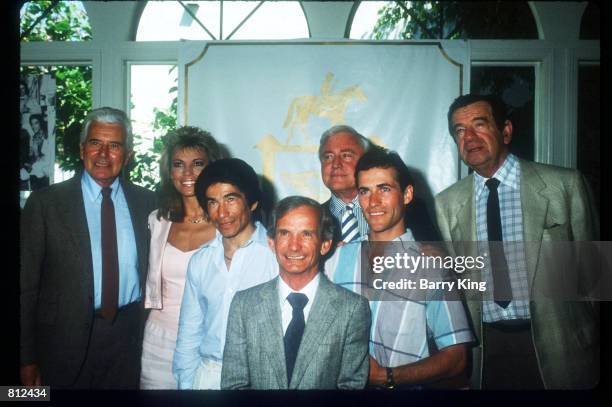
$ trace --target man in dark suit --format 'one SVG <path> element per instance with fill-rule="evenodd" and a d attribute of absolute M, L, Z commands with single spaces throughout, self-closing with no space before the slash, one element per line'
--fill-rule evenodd
<path fill-rule="evenodd" d="M 273 213 L 268 233 L 270 246 L 275 253 L 279 266 L 279 276 L 268 282 L 237 293 L 231 304 L 224 351 L 221 381 L 221 389 L 359 389 L 365 386 L 368 374 L 368 344 L 370 315 L 368 302 L 364 298 L 330 282 L 319 270 L 320 259 L 332 248 L 333 222 L 330 215 L 316 202 L 308 198 L 292 196 L 280 201 Z"/>
<path fill-rule="evenodd" d="M 319 153 L 322 180 L 331 193 L 330 199 L 323 204 L 324 208 L 328 209 L 336 220 L 336 227 L 334 242 L 342 241 L 347 242 L 358 240 L 360 236 L 366 236 L 368 232 L 368 225 L 364 217 L 357 198 L 357 188 L 354 175 L 355 167 L 360 158 L 370 147 L 370 141 L 348 125 L 338 125 L 330 128 L 323 133 L 320 140 Z"/>
<path fill-rule="evenodd" d="M 454 255 L 473 256 L 489 249 L 490 241 L 505 241 L 500 253 L 494 244 L 490 246 L 491 262 L 487 261 L 485 268 L 469 270 L 470 278 L 491 282 L 495 301 L 467 295 L 473 326 L 480 343 L 474 354 L 472 384 L 473 388 L 496 389 L 565 389 L 594 387 L 599 379 L 599 317 L 597 304 L 589 301 L 569 301 L 533 296 L 564 278 L 564 267 L 550 267 L 546 257 L 552 241 L 591 241 L 599 238 L 599 223 L 584 178 L 578 171 L 521 160 L 508 151 L 514 127 L 507 117 L 506 107 L 500 99 L 492 95 L 462 95 L 452 103 L 448 112 L 449 130 L 456 143 L 462 159 L 475 172 L 443 191 L 436 197 L 436 212 L 441 233 Z M 591 280 L 587 275 L 591 270 L 581 270 L 580 281 Z"/>
<path fill-rule="evenodd" d="M 116 109 L 104 107 L 92 111 L 86 118 L 81 134 L 80 154 L 85 170 L 67 181 L 33 192 L 27 201 L 21 217 L 21 354 L 20 378 L 24 385 L 49 385 L 59 388 L 138 388 L 142 337 L 143 306 L 141 301 L 148 256 L 147 216 L 154 207 L 153 193 L 123 180 L 119 176 L 131 157 L 133 140 L 130 123 L 125 113 Z"/>

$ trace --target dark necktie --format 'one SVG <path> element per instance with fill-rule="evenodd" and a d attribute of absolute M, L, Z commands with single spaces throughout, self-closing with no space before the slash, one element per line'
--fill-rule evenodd
<path fill-rule="evenodd" d="M 308 298 L 306 295 L 299 293 L 290 293 L 287 298 L 293 309 L 292 318 L 285 333 L 284 340 L 284 344 L 286 361 L 287 377 L 288 383 L 290 383 L 295 362 L 305 326 L 305 322 L 303 310 L 308 302 Z"/>
<path fill-rule="evenodd" d="M 352 241 L 359 237 L 359 233 L 357 220 L 353 212 L 353 205 L 352 203 L 346 206 L 341 218 L 341 227 L 342 241 L 347 243 Z"/>
<path fill-rule="evenodd" d="M 101 314 L 107 321 L 112 322 L 117 312 L 119 285 L 119 276 L 118 255 L 115 216 L 114 206 L 110 195 L 113 190 L 109 187 L 102 188 L 101 222 L 102 250 L 102 301 Z"/>
<path fill-rule="evenodd" d="M 498 188 L 500 181 L 493 177 L 486 181 L 486 185 L 489 190 L 489 194 L 487 202 L 487 229 L 489 244 L 489 250 L 491 269 L 493 277 L 495 303 L 504 308 L 509 305 L 512 295 L 507 263 L 503 248 L 503 243 Z"/>

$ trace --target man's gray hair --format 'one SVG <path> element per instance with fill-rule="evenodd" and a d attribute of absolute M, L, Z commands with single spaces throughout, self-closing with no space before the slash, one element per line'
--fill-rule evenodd
<path fill-rule="evenodd" d="M 302 196 L 290 196 L 280 200 L 272 212 L 267 230 L 267 234 L 271 239 L 275 239 L 277 224 L 278 220 L 284 216 L 290 211 L 299 207 L 304 206 L 310 207 L 316 210 L 319 214 L 318 224 L 319 234 L 323 241 L 334 239 L 335 227 L 335 222 L 329 210 L 316 201 L 310 198 Z"/>
<path fill-rule="evenodd" d="M 320 143 L 318 153 L 320 159 L 323 147 L 331 136 L 340 133 L 348 133 L 354 138 L 356 142 L 362 146 L 364 152 L 368 151 L 371 144 L 369 140 L 365 137 L 359 133 L 353 128 L 347 125 L 337 125 L 330 128 L 323 133 L 320 139 Z"/>
<path fill-rule="evenodd" d="M 131 151 L 133 147 L 133 139 L 131 123 L 125 112 L 121 110 L 109 107 L 103 107 L 92 110 L 86 117 L 84 123 L 81 129 L 80 138 L 80 144 L 84 144 L 87 139 L 90 126 L 94 122 L 109 124 L 119 124 L 123 127 L 126 146 L 128 151 Z"/>

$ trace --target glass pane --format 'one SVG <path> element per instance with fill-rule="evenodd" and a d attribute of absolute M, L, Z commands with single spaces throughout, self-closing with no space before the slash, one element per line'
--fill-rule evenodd
<path fill-rule="evenodd" d="M 158 166 L 161 150 L 161 139 L 169 130 L 175 128 L 176 124 L 177 80 L 177 70 L 175 65 L 131 65 L 130 76 L 131 87 L 130 114 L 133 130 L 135 159 L 131 162 L 130 179 L 134 182 L 145 187 L 154 188 L 159 181 Z"/>
<path fill-rule="evenodd" d="M 36 22 L 51 5 L 53 1 L 33 1 L 25 3 L 21 8 L 20 13 L 20 34 L 21 40 L 25 42 L 32 41 L 86 41 L 92 39 L 92 31 L 86 11 L 81 1 L 60 1 L 52 7 L 49 13 L 43 18 L 40 21 Z"/>
<path fill-rule="evenodd" d="M 529 160 L 534 160 L 534 137 L 535 133 L 534 114 L 535 88 L 535 67 L 523 66 L 472 66 L 471 73 L 471 93 L 495 94 L 500 96 L 508 107 L 509 118 L 513 125 L 513 132 L 510 151 L 519 157 Z"/>
<path fill-rule="evenodd" d="M 309 37 L 306 19 L 298 1 L 270 1 L 262 4 L 231 37 L 231 39 L 286 39 L 305 38 Z M 189 14 L 178 2 L 163 1 L 159 2 L 148 2 L 140 19 L 136 41 L 174 40 L 186 39 L 195 40 L 208 40 L 212 38 Z M 260 3 L 252 1 L 223 1 L 223 36 L 220 35 L 220 1 L 193 1 L 184 3 L 216 39 L 226 39 Z"/>
<path fill-rule="evenodd" d="M 291 1 L 279 1 L 277 2 L 265 2 L 245 23 L 231 38 L 235 40 L 244 39 L 288 39 L 309 38 L 309 33 L 304 14 L 300 6 L 299 2 Z M 224 35 L 229 35 L 231 31 L 229 29 L 224 28 Z"/>
<path fill-rule="evenodd" d="M 352 22 L 349 38 L 354 39 L 376 39 L 374 35 L 376 23 L 380 16 L 383 8 L 393 6 L 393 2 L 389 1 L 385 2 L 377 1 L 362 1 L 355 13 Z M 398 22 L 383 39 L 397 39 L 402 38 L 401 33 L 403 25 Z"/>
<path fill-rule="evenodd" d="M 534 17 L 526 2 L 506 2 L 500 1 L 488 2 L 432 1 L 390 1 L 386 2 L 364 1 L 359 3 L 351 25 L 350 38 L 359 39 L 520 39 L 538 39 L 538 33 Z"/>
<path fill-rule="evenodd" d="M 178 2 L 172 1 L 157 1 L 155 2 L 148 2 L 141 16 L 136 37 L 136 41 L 154 41 L 187 39 L 194 40 L 208 40 L 212 38 L 188 13 Z M 218 2 L 189 2 L 187 5 L 191 11 L 195 11 L 196 16 L 217 39 L 219 31 L 219 7 Z"/>
<path fill-rule="evenodd" d="M 577 168 L 582 172 L 589 182 L 593 191 L 596 204 L 600 207 L 601 160 L 600 133 L 600 65 L 582 65 L 579 67 L 578 86 L 577 151 Z"/>

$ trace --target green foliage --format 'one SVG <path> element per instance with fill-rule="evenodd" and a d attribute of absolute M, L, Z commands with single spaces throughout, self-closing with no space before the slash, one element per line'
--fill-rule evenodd
<path fill-rule="evenodd" d="M 78 66 L 21 66 L 21 74 L 54 74 L 56 79 L 56 161 L 63 171 L 76 171 L 82 167 L 79 155 L 79 144 L 80 130 L 85 117 L 92 108 L 92 67 L 88 65 Z M 35 22 L 53 2 L 49 0 L 26 2 L 21 11 L 20 30 L 23 42 L 42 41 L 84 41 L 92 39 L 92 31 L 85 12 L 79 2 L 61 1 L 54 5 L 48 14 L 32 27 Z M 173 86 L 168 92 L 175 95 L 169 109 L 154 109 L 155 118 L 152 126 L 155 133 L 161 136 L 154 138 L 153 147 L 143 150 L 143 139 L 141 135 L 134 134 L 134 144 L 135 156 L 128 169 L 131 181 L 153 190 L 159 184 L 158 165 L 166 133 L 176 128 L 177 118 L 177 87 Z"/>
<path fill-rule="evenodd" d="M 440 1 L 395 1 L 386 3 L 379 11 L 379 17 L 370 37 L 374 39 L 483 39 L 501 38 L 506 39 L 531 38 L 537 39 L 538 35 L 534 20 L 526 2 L 504 2 L 500 1 L 486 2 Z"/>
<path fill-rule="evenodd" d="M 86 115 L 92 109 L 92 67 L 88 65 L 76 66 L 57 65 L 53 66 L 21 66 L 21 74 L 53 74 L 56 79 L 56 161 L 63 171 L 77 171 L 81 166 L 79 155 L 79 134 L 82 123 Z M 36 41 L 74 41 L 91 39 L 91 29 L 86 15 L 76 2 L 59 1 L 52 9 L 50 13 L 31 29 L 29 33 L 21 38 L 23 42 Z M 22 36 L 51 4 L 51 1 L 28 2 L 22 7 L 21 14 L 20 28 Z"/>
<path fill-rule="evenodd" d="M 526 2 L 504 2 L 500 1 L 486 2 L 440 1 L 388 1 L 378 12 L 379 17 L 371 33 L 371 38 L 379 40 L 388 39 L 498 39 L 539 38 L 535 22 Z M 514 72 L 510 70 L 504 71 L 482 69 L 473 76 L 471 83 L 479 85 L 472 91 L 501 94 L 515 82 L 527 83 L 529 87 L 533 84 L 527 71 Z"/>
<path fill-rule="evenodd" d="M 63 171 L 75 171 L 81 168 L 81 164 L 79 156 L 79 140 L 81 125 L 87 113 L 91 110 L 92 90 L 91 84 L 92 80 L 92 66 L 21 66 L 21 74 L 53 74 L 56 79 L 56 125 L 55 129 L 56 145 L 56 161 Z"/>
<path fill-rule="evenodd" d="M 24 34 L 53 2 L 48 0 L 41 1 L 32 1 L 28 2 L 21 8 L 20 33 L 24 42 L 37 41 L 84 41 L 92 39 L 92 30 L 86 15 L 79 2 L 65 1 L 60 1 L 54 6 L 46 17 L 39 22 L 24 37 Z"/>
<path fill-rule="evenodd" d="M 154 108 L 154 119 L 152 126 L 155 133 L 160 135 L 153 138 L 153 146 L 143 151 L 139 147 L 142 143 L 142 137 L 139 135 L 134 135 L 136 152 L 129 169 L 131 181 L 147 188 L 154 190 L 159 189 L 159 162 L 164 145 L 166 136 L 169 132 L 176 129 L 177 121 L 178 89 L 176 85 L 169 89 L 168 93 L 173 97 L 170 107 L 166 109 L 162 109 Z M 170 69 L 169 73 L 176 69 L 176 65 Z"/>

